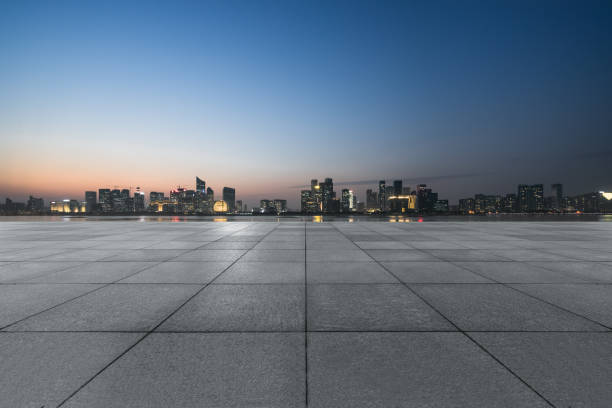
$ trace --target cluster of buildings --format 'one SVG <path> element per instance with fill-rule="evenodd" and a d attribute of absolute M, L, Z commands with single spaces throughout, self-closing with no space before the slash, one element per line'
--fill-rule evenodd
<path fill-rule="evenodd" d="M 404 186 L 402 180 L 394 180 L 391 185 L 387 185 L 385 180 L 380 180 L 378 186 L 378 192 L 371 189 L 366 190 L 366 202 L 360 202 L 353 191 L 349 189 L 342 189 L 339 199 L 333 188 L 333 182 L 332 178 L 326 178 L 324 182 L 319 183 L 317 179 L 311 180 L 311 188 L 307 190 L 302 190 L 300 194 L 301 212 L 305 214 L 334 214 L 357 213 L 409 213 L 413 212 L 428 213 L 444 213 L 449 211 L 448 200 L 440 200 L 437 193 L 433 191 L 424 184 L 419 184 L 415 190 L 411 191 L 410 187 Z"/>
<path fill-rule="evenodd" d="M 353 213 L 370 214 L 481 214 L 512 213 L 612 213 L 612 193 L 600 191 L 565 197 L 562 184 L 552 184 L 550 195 L 544 195 L 544 184 L 524 185 L 519 185 L 516 193 L 501 195 L 477 194 L 473 197 L 460 199 L 458 205 L 450 206 L 448 200 L 438 198 L 438 193 L 421 183 L 413 190 L 400 180 L 395 180 L 388 186 L 385 179 L 379 181 L 377 190 L 367 189 L 364 203 L 359 201 L 353 190 L 344 188 L 337 197 L 331 177 L 321 182 L 312 178 L 309 188 L 300 191 L 300 209 L 302 214 L 349 214 Z M 72 199 L 51 202 L 46 207 L 43 199 L 30 196 L 27 202 L 14 202 L 8 197 L 4 204 L 0 204 L 0 215 L 45 214 L 92 214 L 99 215 L 122 214 L 184 214 L 205 215 L 228 214 L 260 214 L 281 215 L 288 212 L 287 199 L 261 199 L 260 206 L 248 211 L 246 204 L 236 198 L 235 188 L 224 187 L 220 198 L 215 200 L 215 192 L 200 178 L 196 177 L 195 189 L 177 188 L 170 191 L 168 195 L 162 192 L 150 192 L 147 201 L 145 194 L 138 186 L 134 192 L 129 189 L 114 189 L 102 188 L 97 191 L 85 191 L 84 201 Z"/>
<path fill-rule="evenodd" d="M 102 188 L 97 191 L 85 191 L 84 200 L 66 199 L 62 201 L 51 201 L 46 208 L 43 199 L 30 196 L 28 203 L 15 203 L 7 198 L 5 205 L 0 205 L 0 214 L 10 215 L 17 214 L 44 214 L 48 213 L 57 214 L 137 214 L 148 213 L 209 215 L 214 214 L 237 214 L 247 211 L 241 200 L 236 200 L 235 188 L 223 187 L 222 199 L 215 199 L 215 193 L 210 187 L 206 187 L 205 181 L 196 176 L 196 189 L 188 189 L 179 187 L 170 191 L 168 197 L 162 192 L 150 192 L 147 205 L 145 194 L 138 186 L 133 194 L 130 189 L 114 189 Z M 284 206 L 286 212 L 286 200 Z"/>
<path fill-rule="evenodd" d="M 520 184 L 516 194 L 494 195 L 477 194 L 472 198 L 460 199 L 457 211 L 461 214 L 519 213 L 601 213 L 612 212 L 612 193 L 600 192 L 593 192 L 570 197 L 564 196 L 562 184 L 551 184 L 551 195 L 545 197 L 544 186 L 540 184 L 529 185 Z"/>

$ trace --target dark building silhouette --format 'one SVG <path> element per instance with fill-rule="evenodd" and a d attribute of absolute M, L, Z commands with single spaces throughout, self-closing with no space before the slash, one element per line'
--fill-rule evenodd
<path fill-rule="evenodd" d="M 95 212 L 97 208 L 96 196 L 96 192 L 94 191 L 85 191 L 85 195 L 86 211 L 89 213 Z"/>
<path fill-rule="evenodd" d="M 518 186 L 518 205 L 519 211 L 524 212 L 539 212 L 544 210 L 544 205 L 543 184 L 528 185 L 522 184 Z"/>
<path fill-rule="evenodd" d="M 223 188 L 222 199 L 227 203 L 228 207 L 228 211 L 232 212 L 236 210 L 235 190 L 234 188 L 226 187 Z"/>

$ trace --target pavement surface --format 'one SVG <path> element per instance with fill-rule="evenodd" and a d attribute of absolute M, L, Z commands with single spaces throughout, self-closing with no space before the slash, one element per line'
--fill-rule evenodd
<path fill-rule="evenodd" d="M 29 407 L 318 407 L 612 407 L 612 222 L 320 222 L 140 222 L 132 221 L 0 222 L 0 408 Z"/>

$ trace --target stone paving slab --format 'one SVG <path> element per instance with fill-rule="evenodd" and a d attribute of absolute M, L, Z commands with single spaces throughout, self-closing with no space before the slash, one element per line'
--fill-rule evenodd
<path fill-rule="evenodd" d="M 66 222 L 0 221 L 0 407 L 287 407 L 609 407 L 611 399 L 612 335 L 612 223 L 598 222 L 365 222 L 305 222 L 297 218 L 254 217 L 252 222 L 139 222 L 128 220 Z"/>

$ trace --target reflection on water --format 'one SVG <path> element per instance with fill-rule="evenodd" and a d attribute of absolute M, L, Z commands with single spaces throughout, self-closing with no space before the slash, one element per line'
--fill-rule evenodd
<path fill-rule="evenodd" d="M 73 216 L 60 215 L 42 216 L 0 216 L 0 221 L 16 221 L 20 222 L 35 221 L 74 222 L 97 221 L 122 221 L 145 222 L 268 222 L 310 222 L 314 223 L 335 222 L 391 222 L 396 223 L 449 222 L 473 222 L 536 221 L 540 222 L 547 221 L 566 221 L 577 222 L 581 221 L 598 222 L 612 222 L 612 214 L 586 214 L 503 214 L 456 216 L 457 215 L 423 216 L 383 215 L 316 215 L 308 216 L 296 215 L 274 216 L 259 215 L 253 216 L 237 216 L 231 215 L 221 216 L 180 216 L 164 215 L 112 216 L 87 216 L 83 215 Z"/>

